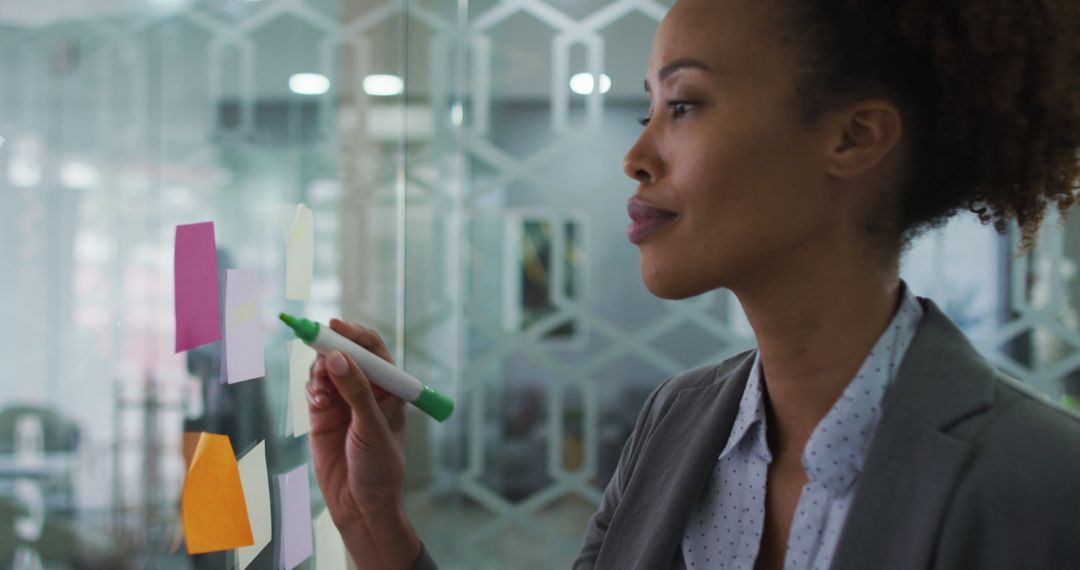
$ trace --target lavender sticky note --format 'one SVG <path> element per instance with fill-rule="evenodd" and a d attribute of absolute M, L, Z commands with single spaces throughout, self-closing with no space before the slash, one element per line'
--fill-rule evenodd
<path fill-rule="evenodd" d="M 310 557 L 313 549 L 308 464 L 303 464 L 295 469 L 278 476 L 281 511 L 280 538 L 281 550 L 279 558 L 281 568 L 291 570 Z"/>
<path fill-rule="evenodd" d="M 213 222 L 176 226 L 174 249 L 174 301 L 175 323 L 175 349 L 177 353 L 221 339 L 219 291 L 216 248 Z"/>
<path fill-rule="evenodd" d="M 265 367 L 263 341 L 263 332 L 259 299 L 259 286 L 257 275 L 252 271 L 228 269 L 226 273 L 225 318 L 225 349 L 226 377 L 228 384 L 265 376 Z"/>

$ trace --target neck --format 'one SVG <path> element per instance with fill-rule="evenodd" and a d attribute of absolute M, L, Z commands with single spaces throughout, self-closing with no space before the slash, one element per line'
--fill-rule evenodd
<path fill-rule="evenodd" d="M 813 430 L 841 395 L 894 315 L 900 299 L 898 262 L 886 269 L 872 269 L 859 264 L 801 267 L 797 278 L 769 279 L 734 292 L 740 301 L 758 341 L 766 399 L 770 446 L 778 458 L 801 459 L 802 451 Z"/>

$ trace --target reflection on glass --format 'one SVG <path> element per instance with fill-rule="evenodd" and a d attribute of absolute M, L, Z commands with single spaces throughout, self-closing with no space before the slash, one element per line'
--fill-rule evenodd
<path fill-rule="evenodd" d="M 580 221 L 572 218 L 524 214 L 511 214 L 508 223 L 517 227 L 508 227 L 508 233 L 519 249 L 516 266 L 521 276 L 516 284 L 518 289 L 512 319 L 517 321 L 516 330 L 523 332 L 559 312 L 566 317 L 540 337 L 545 340 L 571 340 L 581 334 L 581 326 L 573 308 L 580 300 L 579 293 L 583 288 L 585 254 L 580 239 Z"/>
<path fill-rule="evenodd" d="M 178 523 L 179 494 L 198 430 L 229 434 L 237 455 L 266 440 L 269 474 L 280 475 L 308 461 L 307 441 L 288 436 L 286 334 L 273 323 L 279 309 L 323 321 L 340 315 L 377 329 L 404 369 L 455 398 L 461 407 L 444 426 L 414 417 L 408 435 L 407 507 L 433 555 L 448 567 L 562 568 L 569 564 L 646 395 L 659 383 L 700 360 L 719 361 L 752 345 L 751 332 L 724 291 L 674 304 L 655 298 L 640 283 L 637 251 L 625 241 L 625 200 L 636 187 L 619 169 L 649 102 L 640 88 L 652 32 L 669 2 L 438 1 L 347 0 L 95 3 L 12 0 L 0 10 L 0 142 L 0 321 L 0 477 L 0 568 L 224 568 L 232 554 L 186 557 Z M 989 229 L 960 220 L 914 245 L 901 271 L 917 294 L 934 298 L 999 367 L 1080 409 L 1080 276 L 1080 223 L 1075 218 L 1061 230 L 1050 222 L 1032 259 L 1011 260 Z M 172 236 L 176 224 L 215 220 L 224 266 L 258 271 L 263 290 L 267 377 L 234 385 L 220 384 L 220 343 L 177 355 L 172 351 Z M 311 302 L 285 302 L 283 216 L 302 202 L 313 208 L 316 256 Z M 252 567 L 271 568 L 278 548 L 276 537 Z M 312 488 L 312 514 L 321 512 L 321 496 Z"/>

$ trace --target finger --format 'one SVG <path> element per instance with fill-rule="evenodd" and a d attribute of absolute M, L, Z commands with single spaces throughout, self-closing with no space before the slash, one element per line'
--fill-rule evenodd
<path fill-rule="evenodd" d="M 373 329 L 338 319 L 331 319 L 330 323 L 331 329 L 359 344 L 367 350 L 393 365 L 394 361 L 384 342 L 377 332 Z M 381 404 L 393 395 L 377 384 L 371 383 L 371 387 L 377 401 Z"/>
<path fill-rule="evenodd" d="M 325 359 L 322 355 L 318 355 L 318 357 L 313 361 L 309 375 L 309 379 L 306 386 L 309 393 L 313 395 L 321 393 L 334 394 L 336 390 L 331 382 L 327 368 Z"/>
<path fill-rule="evenodd" d="M 331 319 L 330 324 L 331 329 L 358 344 L 385 360 L 393 364 L 394 361 L 387 347 L 379 334 L 373 329 L 338 319 Z"/>
<path fill-rule="evenodd" d="M 386 419 L 376 401 L 369 381 L 351 357 L 335 350 L 327 356 L 327 367 L 330 377 L 338 392 L 357 416 L 363 430 L 372 430 L 386 434 L 388 429 Z"/>
<path fill-rule="evenodd" d="M 331 400 L 336 394 L 336 390 L 330 380 L 329 373 L 326 368 L 326 359 L 322 354 L 318 354 L 311 367 L 311 380 L 309 380 L 309 390 L 314 387 L 310 386 L 314 383 L 316 388 L 325 388 L 329 393 Z M 376 384 L 370 383 L 371 387 L 376 400 L 380 405 L 392 394 Z M 321 374 L 322 378 L 325 382 L 315 383 L 316 374 Z"/>
<path fill-rule="evenodd" d="M 378 385 L 373 383 L 370 383 L 371 390 L 376 401 L 381 404 L 385 401 L 392 398 L 397 398 L 395 396 L 385 389 Z"/>
<path fill-rule="evenodd" d="M 392 395 L 392 396 L 378 402 L 378 403 L 384 414 L 387 419 L 387 424 L 391 431 L 397 433 L 404 428 L 407 414 L 405 410 L 406 404 L 405 400 Z"/>
<path fill-rule="evenodd" d="M 323 408 L 331 404 L 333 395 L 337 392 L 330 380 L 329 375 L 326 369 L 324 360 L 317 360 L 313 365 L 309 380 L 306 387 L 308 400 L 315 408 Z"/>
<path fill-rule="evenodd" d="M 314 373 L 317 367 L 321 365 L 325 366 L 325 360 L 324 356 L 320 353 L 316 353 L 316 356 L 312 363 L 308 373 Z"/>
<path fill-rule="evenodd" d="M 321 354 L 316 357 L 311 366 L 310 373 L 309 375 L 311 380 L 318 378 L 328 379 L 328 372 L 326 368 L 326 362 L 324 357 Z"/>

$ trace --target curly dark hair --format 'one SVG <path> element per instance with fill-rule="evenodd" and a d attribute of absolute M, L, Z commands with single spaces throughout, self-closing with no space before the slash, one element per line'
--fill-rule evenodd
<path fill-rule="evenodd" d="M 864 97 L 884 97 L 896 103 L 904 122 L 907 169 L 887 209 L 864 227 L 891 251 L 900 252 L 925 230 L 940 227 L 963 207 L 977 214 L 984 226 L 992 221 L 999 234 L 1007 233 L 1009 221 L 1015 219 L 1021 230 L 1021 253 L 1029 253 L 1049 205 L 1056 204 L 1064 221 L 1078 196 L 1080 169 L 1080 1 L 1069 0 L 772 0 L 771 26 L 783 45 L 796 48 L 805 71 L 795 81 L 802 120 L 811 125 L 826 111 Z"/>

